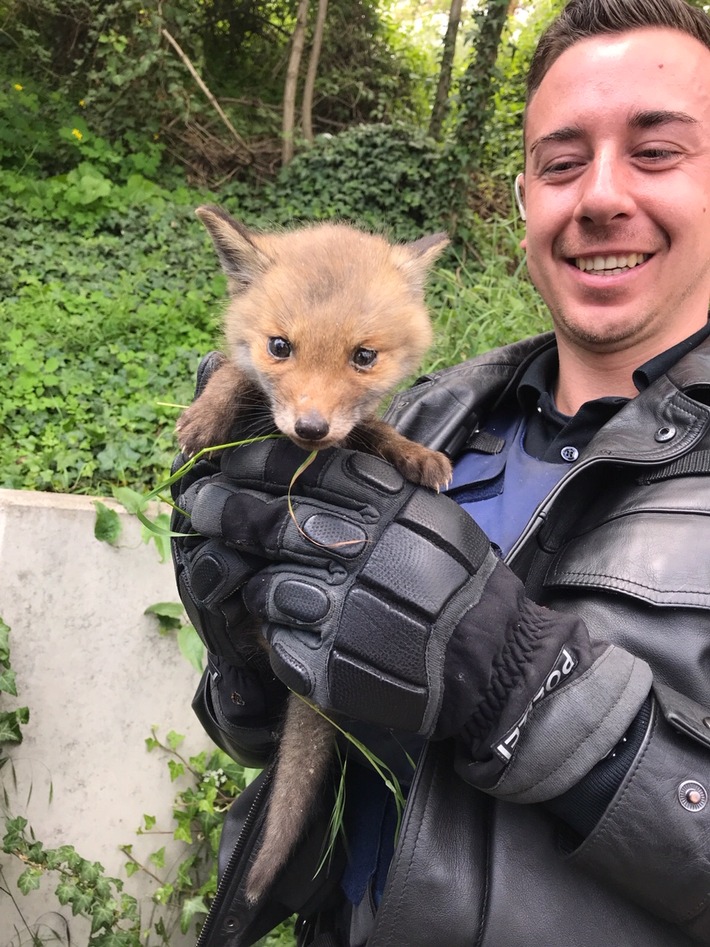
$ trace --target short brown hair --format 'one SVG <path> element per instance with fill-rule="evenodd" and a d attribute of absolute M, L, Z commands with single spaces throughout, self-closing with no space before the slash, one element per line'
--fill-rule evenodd
<path fill-rule="evenodd" d="M 660 27 L 674 29 L 689 34 L 710 49 L 710 17 L 698 7 L 693 6 L 684 0 L 570 0 L 562 12 L 542 34 L 531 62 L 527 77 L 527 89 L 526 102 L 529 102 L 550 68 L 562 53 L 580 40 L 605 34 L 614 34 L 647 27 Z"/>

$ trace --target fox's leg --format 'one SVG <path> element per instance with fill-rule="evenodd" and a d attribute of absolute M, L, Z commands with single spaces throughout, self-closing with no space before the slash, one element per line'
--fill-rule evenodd
<path fill-rule="evenodd" d="M 210 377 L 205 388 L 199 396 L 182 414 L 178 420 L 176 427 L 179 443 L 182 450 L 191 455 L 205 448 L 225 443 L 234 424 L 242 410 L 246 406 L 253 407 L 256 398 L 263 402 L 263 396 L 231 360 L 225 360 Z"/>
<path fill-rule="evenodd" d="M 412 482 L 437 490 L 447 485 L 452 478 L 452 469 L 450 461 L 443 453 L 434 451 L 406 438 L 385 422 L 377 419 L 360 422 L 353 431 L 348 439 L 348 446 L 380 456 L 392 464 L 404 477 Z"/>

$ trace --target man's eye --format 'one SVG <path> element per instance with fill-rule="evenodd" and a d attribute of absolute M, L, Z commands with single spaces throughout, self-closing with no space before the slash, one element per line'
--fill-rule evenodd
<path fill-rule="evenodd" d="M 355 350 L 352 357 L 352 364 L 357 368 L 368 368 L 375 364 L 377 357 L 377 352 L 376 350 L 360 347 Z"/>
<path fill-rule="evenodd" d="M 673 160 L 681 154 L 679 152 L 668 149 L 658 148 L 648 148 L 636 153 L 636 157 L 657 162 Z"/>
<path fill-rule="evenodd" d="M 268 351 L 274 358 L 281 359 L 285 359 L 289 358 L 292 352 L 292 345 L 288 340 L 282 337 L 270 337 L 268 340 L 267 347 Z"/>
<path fill-rule="evenodd" d="M 577 169 L 581 164 L 580 160 L 572 159 L 550 162 L 544 169 L 543 174 L 553 176 L 556 174 L 562 174 Z"/>

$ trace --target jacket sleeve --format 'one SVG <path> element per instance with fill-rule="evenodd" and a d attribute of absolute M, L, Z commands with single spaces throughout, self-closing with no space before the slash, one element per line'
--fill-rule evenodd
<path fill-rule="evenodd" d="M 710 711 L 667 687 L 656 684 L 647 728 L 635 757 L 615 795 L 590 834 L 569 857 L 569 861 L 609 884 L 656 915 L 670 921 L 699 943 L 710 945 L 710 808 L 707 804 L 710 773 Z"/>
<path fill-rule="evenodd" d="M 192 701 L 192 708 L 206 732 L 216 745 L 243 766 L 260 768 L 266 765 L 273 752 L 278 731 L 280 712 L 284 703 L 286 691 L 273 675 L 268 683 L 265 676 L 250 673 L 248 668 L 232 665 L 216 655 L 208 654 L 208 662 Z M 251 710 L 257 704 L 262 711 L 255 716 Z M 264 689 L 270 690 L 269 695 L 264 695 Z"/>

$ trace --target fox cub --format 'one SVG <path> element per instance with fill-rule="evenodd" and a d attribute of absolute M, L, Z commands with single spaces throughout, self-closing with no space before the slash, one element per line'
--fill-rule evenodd
<path fill-rule="evenodd" d="M 400 246 L 342 223 L 323 223 L 283 233 L 254 233 L 216 206 L 201 206 L 196 212 L 210 234 L 227 279 L 230 297 L 224 320 L 228 356 L 210 378 L 203 392 L 181 416 L 176 429 L 182 449 L 189 453 L 228 442 L 231 430 L 263 435 L 265 420 L 305 450 L 345 446 L 379 455 L 394 465 L 405 478 L 436 490 L 452 478 L 448 457 L 410 441 L 375 416 L 380 402 L 416 368 L 431 342 L 432 330 L 423 298 L 428 269 L 449 241 L 443 232 Z M 282 868 L 308 822 L 329 764 L 336 734 L 331 725 L 298 698 L 291 696 L 282 730 L 262 844 L 247 876 L 246 898 L 258 902 Z"/>

